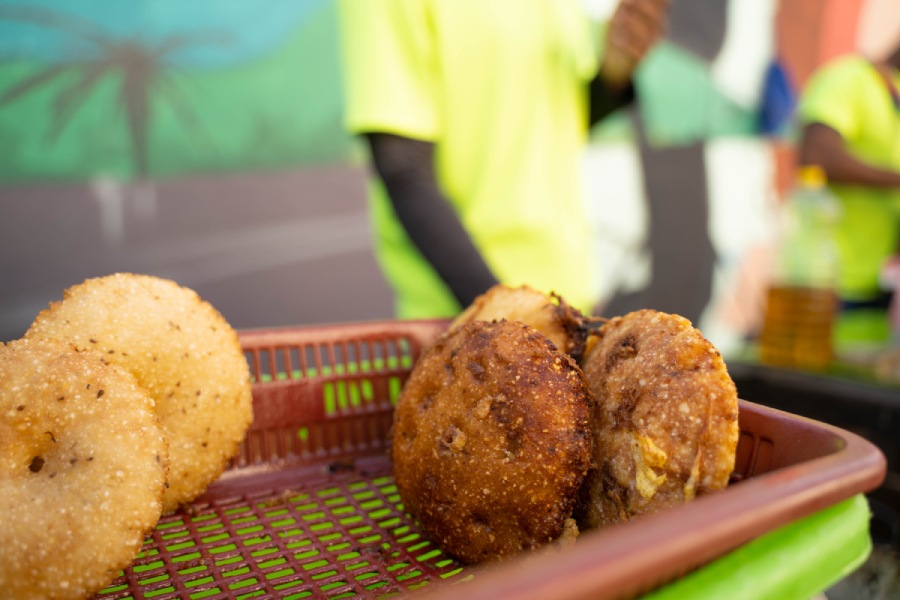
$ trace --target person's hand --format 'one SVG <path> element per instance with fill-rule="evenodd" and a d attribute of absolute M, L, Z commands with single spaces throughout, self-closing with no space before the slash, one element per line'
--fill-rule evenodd
<path fill-rule="evenodd" d="M 613 87 L 623 87 L 629 83 L 636 67 L 650 49 L 661 37 L 666 27 L 667 19 L 667 10 L 671 0 L 621 0 L 612 16 L 605 39 L 605 46 L 600 71 L 600 75 L 607 84 Z"/>

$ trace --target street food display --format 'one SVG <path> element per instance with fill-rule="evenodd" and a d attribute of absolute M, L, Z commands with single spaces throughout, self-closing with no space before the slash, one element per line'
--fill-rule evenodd
<path fill-rule="evenodd" d="M 398 489 L 408 511 L 446 552 L 469 564 L 506 558 L 588 530 L 625 521 L 726 488 L 734 465 L 739 432 L 737 391 L 718 350 L 685 318 L 647 309 L 597 323 L 568 307 L 561 297 L 544 295 L 527 287 L 513 288 L 499 285 L 474 302 L 421 357 L 399 398 L 394 420 L 392 455 Z M 581 361 L 568 354 L 575 349 Z"/>
<path fill-rule="evenodd" d="M 107 598 L 160 580 L 205 592 L 231 588 L 257 592 L 270 583 L 258 560 L 243 555 L 245 543 L 305 564 L 280 535 L 309 537 L 345 521 L 359 524 L 371 552 L 409 571 L 377 570 L 399 590 L 471 565 L 531 557 L 521 565 L 557 564 L 559 546 L 598 552 L 596 540 L 628 530 L 644 536 L 667 510 L 727 487 L 730 477 L 752 478 L 772 465 L 736 461 L 738 410 L 736 389 L 719 352 L 685 318 L 648 309 L 604 320 L 579 314 L 558 296 L 523 287 L 491 289 L 453 321 L 394 322 L 237 334 L 211 306 L 174 282 L 141 275 L 119 274 L 78 284 L 37 317 L 25 337 L 0 347 L 0 586 L 15 598 Z M 199 563 L 183 574 L 177 567 L 197 548 L 165 541 L 176 532 L 199 547 L 206 542 L 187 531 L 192 519 L 223 519 L 238 505 L 264 529 L 249 536 L 233 531 L 234 556 L 220 556 L 223 565 L 243 557 L 252 573 Z M 745 541 L 731 525 L 723 532 L 724 506 L 762 488 L 750 481 L 708 501 L 720 510 L 699 544 L 719 543 L 705 555 L 696 545 L 679 565 L 699 566 L 725 550 L 722 539 Z M 772 438 L 786 465 L 803 462 L 839 447 L 831 442 L 797 457 L 793 435 L 763 427 L 773 417 L 743 406 L 741 439 Z M 304 593 L 320 587 L 365 595 L 369 579 L 345 580 L 340 569 L 320 580 L 277 574 L 278 583 Z M 200 498 L 230 457 L 260 447 L 272 470 L 240 469 Z M 251 368 L 259 424 L 275 420 L 265 411 L 276 407 L 278 444 L 258 443 L 270 430 L 249 432 Z M 433 544 L 437 572 L 416 575 L 424 545 Z M 766 509 L 786 510 L 778 500 L 791 492 L 763 485 Z M 675 539 L 666 539 L 668 558 L 652 567 L 670 580 Z M 268 517 L 276 500 L 290 531 Z M 308 399 L 308 390 L 315 389 L 322 413 Z M 370 532 L 400 522 L 392 533 Z M 678 514 L 697 517 L 696 504 Z M 378 415 L 361 428 L 359 416 Z M 313 544 L 333 543 L 330 532 Z M 269 487 L 256 491 L 256 475 Z M 227 484 L 242 480 L 234 495 Z M 802 464 L 795 477 L 813 468 Z"/>

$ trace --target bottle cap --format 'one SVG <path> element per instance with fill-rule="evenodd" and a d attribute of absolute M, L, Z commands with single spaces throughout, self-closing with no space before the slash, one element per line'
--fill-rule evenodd
<path fill-rule="evenodd" d="M 798 168 L 797 178 L 798 182 L 805 187 L 820 188 L 826 184 L 827 179 L 824 170 L 818 165 L 803 165 Z"/>

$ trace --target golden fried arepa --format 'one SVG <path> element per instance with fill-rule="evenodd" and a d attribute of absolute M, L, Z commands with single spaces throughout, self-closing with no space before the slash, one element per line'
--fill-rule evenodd
<path fill-rule="evenodd" d="M 77 599 L 89 597 L 106 587 L 136 556 L 146 536 L 160 518 L 166 475 L 167 449 L 151 398 L 128 371 L 106 363 L 102 354 L 90 351 L 78 352 L 69 344 L 50 340 L 19 340 L 0 346 L 0 587 L 3 597 L 19 599 Z"/>
<path fill-rule="evenodd" d="M 65 290 L 63 300 L 52 304 L 38 315 L 26 334 L 27 338 L 58 338 L 68 340 L 80 349 L 92 349 L 103 353 L 108 361 L 132 372 L 155 400 L 157 413 L 169 445 L 170 469 L 163 510 L 168 513 L 198 497 L 223 471 L 229 459 L 235 455 L 253 418 L 249 368 L 235 331 L 216 310 L 193 291 L 172 281 L 151 276 L 121 273 L 89 280 Z"/>

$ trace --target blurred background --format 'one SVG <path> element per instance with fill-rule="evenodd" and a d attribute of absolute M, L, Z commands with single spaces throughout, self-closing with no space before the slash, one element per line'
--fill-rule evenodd
<path fill-rule="evenodd" d="M 0 340 L 19 338 L 36 314 L 67 287 L 89 277 L 124 271 L 157 274 L 194 288 L 239 329 L 391 317 L 391 295 L 372 258 L 365 195 L 366 168 L 358 145 L 343 129 L 336 8 L 333 0 L 199 1 L 186 4 L 169 0 L 123 3 L 89 0 L 63 4 L 50 0 L 2 0 L 0 10 Z M 878 39 L 879 15 L 896 9 L 890 0 L 673 0 L 668 38 L 645 60 L 636 82 L 641 102 L 596 129 L 583 169 L 604 269 L 604 293 L 609 311 L 647 304 L 674 289 L 691 289 L 684 313 L 727 353 L 758 327 L 761 301 L 760 261 L 771 235 L 771 210 L 793 177 L 791 106 L 811 70 L 825 60 Z M 600 21 L 612 12 L 614 0 L 588 0 L 593 15 Z"/>
<path fill-rule="evenodd" d="M 0 0 L 0 342 L 20 338 L 39 311 L 83 279 L 123 271 L 160 275 L 194 289 L 238 329 L 391 318 L 393 300 L 373 258 L 366 200 L 367 168 L 361 146 L 344 131 L 337 15 L 334 0 L 135 0 L 127 3 L 102 0 Z M 641 66 L 635 83 L 640 102 L 606 120 L 593 133 L 583 170 L 600 257 L 606 314 L 617 314 L 680 293 L 683 311 L 725 354 L 739 356 L 746 340 L 759 332 L 766 286 L 764 265 L 772 244 L 774 211 L 793 182 L 796 133 L 793 108 L 813 68 L 843 53 L 883 47 L 897 17 L 897 0 L 672 0 L 669 33 Z M 889 458 L 888 482 L 872 499 L 882 527 L 877 539 L 900 546 L 900 418 L 897 389 L 843 387 L 812 379 L 775 379 L 730 362 L 741 396 L 849 427 L 878 442 Z M 585 0 L 598 21 L 610 16 L 616 0 Z"/>
<path fill-rule="evenodd" d="M 341 122 L 342 103 L 335 8 L 331 0 L 205 1 L 187 4 L 176 1 L 120 3 L 92 0 L 69 3 L 32 0 L 0 3 L 0 307 L 0 340 L 19 338 L 39 310 L 84 278 L 122 271 L 158 274 L 195 289 L 238 328 L 387 317 L 391 314 L 390 296 L 370 255 L 362 165 Z"/>

